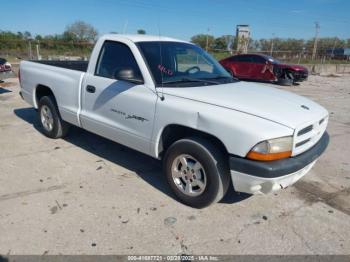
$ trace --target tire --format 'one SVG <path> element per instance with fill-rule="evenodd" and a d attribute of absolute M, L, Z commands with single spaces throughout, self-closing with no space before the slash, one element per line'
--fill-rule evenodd
<path fill-rule="evenodd" d="M 62 119 L 59 113 L 57 105 L 54 96 L 45 96 L 40 99 L 38 109 L 38 114 L 41 126 L 42 132 L 47 137 L 55 139 L 64 137 L 67 133 L 70 125 Z"/>
<path fill-rule="evenodd" d="M 279 85 L 286 86 L 292 86 L 293 84 L 293 80 L 282 78 L 280 79 L 278 79 L 276 83 Z"/>
<path fill-rule="evenodd" d="M 292 86 L 294 83 L 294 76 L 292 72 L 288 71 L 284 71 L 280 76 L 277 82 L 277 84 L 284 86 Z"/>
<path fill-rule="evenodd" d="M 163 166 L 167 181 L 170 187 L 180 201 L 186 205 L 196 208 L 203 208 L 221 200 L 227 192 L 230 182 L 230 177 L 228 165 L 223 153 L 211 143 L 201 138 L 193 137 L 179 140 L 172 144 L 166 152 L 163 161 Z M 187 166 L 191 169 L 185 169 L 180 159 L 186 158 Z M 186 192 L 187 182 L 192 182 L 191 191 Z M 185 170 L 188 172 L 184 174 Z M 174 179 L 174 173 L 176 177 Z"/>

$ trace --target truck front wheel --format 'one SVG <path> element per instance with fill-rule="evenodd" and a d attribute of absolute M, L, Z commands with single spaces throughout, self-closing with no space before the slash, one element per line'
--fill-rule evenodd
<path fill-rule="evenodd" d="M 42 131 L 47 137 L 54 138 L 59 138 L 64 137 L 67 133 L 69 128 L 69 124 L 62 119 L 59 113 L 55 100 L 52 96 L 45 96 L 40 99 L 39 104 L 38 112 L 41 125 Z"/>
<path fill-rule="evenodd" d="M 179 200 L 185 204 L 197 208 L 202 208 L 219 201 L 224 197 L 230 183 L 229 169 L 223 153 L 219 150 L 211 143 L 204 139 L 195 137 L 196 138 L 188 138 L 179 140 L 170 146 L 165 155 L 164 160 L 164 170 L 169 185 Z"/>

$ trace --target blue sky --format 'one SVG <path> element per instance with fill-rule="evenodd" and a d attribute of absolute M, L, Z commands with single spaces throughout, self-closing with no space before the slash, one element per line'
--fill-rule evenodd
<path fill-rule="evenodd" d="M 193 34 L 206 33 L 209 27 L 211 35 L 218 36 L 225 34 L 234 34 L 236 24 L 250 24 L 253 38 L 270 38 L 273 34 L 277 37 L 288 38 L 312 38 L 315 33 L 315 21 L 320 22 L 320 37 L 331 37 L 350 38 L 350 0 L 296 0 L 292 1 L 276 0 L 176 0 L 171 1 L 147 0 L 32 0 L 4 0 L 1 4 L 1 15 L 0 30 L 23 31 L 27 30 L 34 34 L 54 34 L 63 32 L 67 24 L 80 20 L 86 21 L 96 27 L 100 34 L 112 32 L 118 32 L 135 33 L 137 29 L 142 28 L 150 34 L 158 34 L 170 36 L 188 40 Z"/>

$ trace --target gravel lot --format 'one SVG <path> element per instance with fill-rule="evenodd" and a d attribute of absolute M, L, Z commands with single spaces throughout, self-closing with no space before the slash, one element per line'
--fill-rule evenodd
<path fill-rule="evenodd" d="M 203 254 L 350 254 L 350 83 L 350 75 L 339 77 L 311 76 L 308 81 L 298 86 L 282 88 L 311 98 L 326 107 L 330 113 L 329 132 L 331 136 L 331 142 L 328 149 L 308 175 L 292 187 L 274 194 L 263 196 L 251 196 L 234 193 L 232 189 L 222 202 L 205 209 L 198 210 L 187 207 L 174 200 L 160 171 L 160 163 L 139 153 L 77 128 L 73 129 L 67 138 L 58 140 L 48 139 L 39 132 L 38 121 L 35 111 L 22 101 L 18 95 L 19 87 L 16 79 L 10 79 L 0 87 L 0 254 Z"/>

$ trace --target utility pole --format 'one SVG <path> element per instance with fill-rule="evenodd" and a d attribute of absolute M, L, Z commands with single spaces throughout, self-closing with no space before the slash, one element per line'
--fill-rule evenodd
<path fill-rule="evenodd" d="M 317 50 L 318 37 L 319 33 L 320 26 L 318 22 L 315 22 L 315 35 L 314 44 L 312 56 L 312 60 L 314 60 L 316 58 Z"/>
<path fill-rule="evenodd" d="M 29 59 L 32 59 L 32 52 L 31 39 L 28 39 L 29 48 L 28 46 L 29 50 Z"/>
<path fill-rule="evenodd" d="M 336 46 L 337 39 L 335 36 L 334 41 L 334 42 L 331 55 L 331 59 L 333 59 L 334 55 L 335 46 Z"/>
<path fill-rule="evenodd" d="M 40 42 L 38 41 L 36 45 L 36 49 L 37 57 L 38 60 L 41 60 L 40 51 L 39 53 L 39 48 Z"/>
<path fill-rule="evenodd" d="M 206 51 L 208 51 L 209 40 L 209 36 L 210 28 L 207 29 L 206 43 Z"/>
<path fill-rule="evenodd" d="M 271 45 L 270 54 L 272 57 L 274 45 L 274 34 L 273 32 L 271 40 Z"/>

